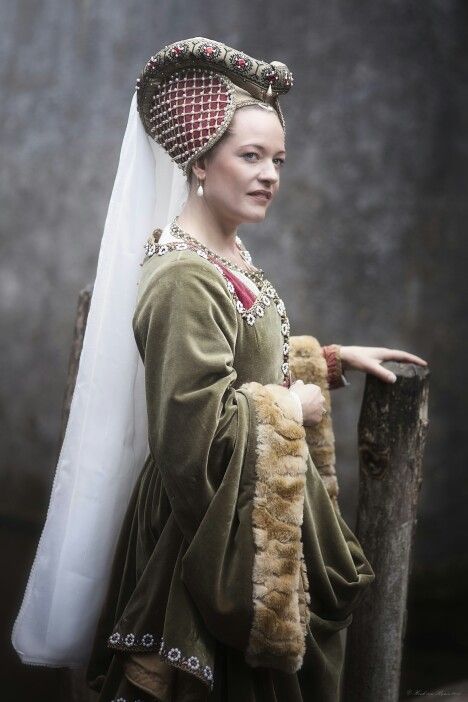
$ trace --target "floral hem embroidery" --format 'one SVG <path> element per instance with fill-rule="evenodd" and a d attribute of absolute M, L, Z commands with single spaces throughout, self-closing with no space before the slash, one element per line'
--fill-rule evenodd
<path fill-rule="evenodd" d="M 169 647 L 162 636 L 157 637 L 150 633 L 146 633 L 139 637 L 135 633 L 122 634 L 118 632 L 114 632 L 108 639 L 108 647 L 113 649 L 124 650 L 131 649 L 135 651 L 153 651 L 157 649 L 158 655 L 172 665 L 195 675 L 209 685 L 211 690 L 213 687 L 213 671 L 211 667 L 207 665 L 203 666 L 197 656 L 184 656 L 179 648 L 175 647 Z"/>

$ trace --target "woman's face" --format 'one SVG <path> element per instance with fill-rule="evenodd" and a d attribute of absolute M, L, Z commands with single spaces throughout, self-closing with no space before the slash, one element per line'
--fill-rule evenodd
<path fill-rule="evenodd" d="M 276 112 L 256 107 L 244 107 L 236 110 L 230 125 L 231 132 L 215 146 L 206 162 L 205 177 L 203 184 L 205 202 L 218 218 L 234 226 L 244 222 L 258 222 L 265 218 L 266 212 L 279 189 L 280 173 L 285 157 L 285 147 L 284 132 Z M 267 191 L 269 198 L 252 196 L 252 192 L 261 190 Z"/>

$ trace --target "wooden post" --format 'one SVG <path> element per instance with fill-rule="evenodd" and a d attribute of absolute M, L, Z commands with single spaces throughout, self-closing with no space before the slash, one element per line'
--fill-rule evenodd
<path fill-rule="evenodd" d="M 353 620 L 348 630 L 343 678 L 343 702 L 397 702 L 399 698 L 400 671 L 403 639 L 405 634 L 407 593 L 418 499 L 422 477 L 422 460 L 428 424 L 428 368 L 409 363 L 385 362 L 381 366 L 397 374 L 397 382 L 388 384 L 371 375 L 367 376 L 358 427 L 359 473 L 359 497 L 356 534 L 376 575 L 374 582 L 369 586 L 353 616 Z"/>
<path fill-rule="evenodd" d="M 70 412 L 71 403 L 76 381 L 88 314 L 91 302 L 92 290 L 92 285 L 88 284 L 79 294 L 72 345 L 70 353 L 67 378 L 62 411 L 61 431 L 58 445 L 60 452 Z M 59 698 L 60 702 L 92 702 L 97 699 L 97 694 L 87 687 L 85 677 L 85 669 L 58 668 Z"/>
<path fill-rule="evenodd" d="M 72 344 L 70 352 L 66 385 L 62 408 L 62 413 L 61 430 L 59 440 L 59 451 L 60 451 L 63 441 L 70 411 L 71 403 L 77 376 L 80 358 L 91 300 L 93 285 L 89 284 L 79 292 Z"/>

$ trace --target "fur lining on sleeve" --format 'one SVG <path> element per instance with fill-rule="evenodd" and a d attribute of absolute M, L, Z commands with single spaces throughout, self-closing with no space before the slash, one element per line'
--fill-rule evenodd
<path fill-rule="evenodd" d="M 325 399 L 325 405 L 328 412 L 318 424 L 305 427 L 306 439 L 312 459 L 324 483 L 336 512 L 341 515 L 338 502 L 339 487 L 336 472 L 335 440 L 333 428 L 331 402 L 327 379 L 328 371 L 327 364 L 322 352 L 322 347 L 316 338 L 310 335 L 290 336 L 290 346 L 289 365 L 294 380 L 301 379 L 305 384 L 312 383 L 320 386 Z"/>
<path fill-rule="evenodd" d="M 246 662 L 252 666 L 269 666 L 290 673 L 297 671 L 302 665 L 305 652 L 305 638 L 310 615 L 308 606 L 310 602 L 309 587 L 303 553 L 302 529 L 308 449 L 299 409 L 288 389 L 280 385 L 249 382 L 239 387 L 249 395 L 254 404 L 257 430 L 256 443 L 256 477 L 252 516 L 254 540 L 256 548 L 253 570 L 253 619 L 246 654 Z"/>

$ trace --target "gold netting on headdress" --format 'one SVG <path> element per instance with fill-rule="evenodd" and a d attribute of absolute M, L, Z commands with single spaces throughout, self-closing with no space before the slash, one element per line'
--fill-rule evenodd
<path fill-rule="evenodd" d="M 275 106 L 255 98 L 247 91 L 233 83 L 223 75 L 211 70 L 189 67 L 175 72 L 165 80 L 161 81 L 153 92 L 149 118 L 151 135 L 168 153 L 173 160 L 188 174 L 191 163 L 212 147 L 221 137 L 230 123 L 237 108 L 248 105 L 259 104 L 270 110 L 275 110 L 284 128 L 284 119 L 280 111 Z"/>

